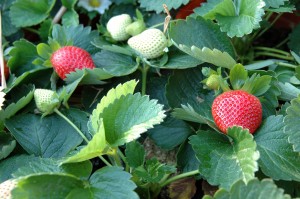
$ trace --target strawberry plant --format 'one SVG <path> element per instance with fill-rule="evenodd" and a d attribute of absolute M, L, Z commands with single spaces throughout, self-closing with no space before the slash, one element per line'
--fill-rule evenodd
<path fill-rule="evenodd" d="M 1 77 L 0 102 L 0 198 L 107 198 L 111 199 L 194 198 L 300 198 L 300 96 L 300 33 L 299 14 L 300 2 L 296 0 L 161 0 L 7 0 L 0 2 L 0 55 Z"/>

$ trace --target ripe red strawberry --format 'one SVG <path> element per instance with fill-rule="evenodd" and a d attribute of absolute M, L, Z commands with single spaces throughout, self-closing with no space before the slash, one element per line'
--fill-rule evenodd
<path fill-rule="evenodd" d="M 214 101 L 212 105 L 212 112 L 213 118 L 218 128 L 224 133 L 226 133 L 228 127 L 236 126 L 240 126 L 244 128 L 249 129 L 250 133 L 254 133 L 261 123 L 262 119 L 262 106 L 258 98 L 242 90 L 234 90 L 232 91 L 228 91 L 223 93 L 217 97 Z"/>
<path fill-rule="evenodd" d="M 77 69 L 89 68 L 91 69 L 95 68 L 95 65 L 91 56 L 87 51 L 78 47 L 72 46 L 66 46 L 59 49 L 53 53 L 50 60 L 54 69 L 60 78 L 64 79 L 67 76 L 65 75 L 76 70 Z"/>
<path fill-rule="evenodd" d="M 7 65 L 6 61 L 4 61 L 4 71 L 5 79 L 8 79 L 10 72 L 9 67 Z M 1 81 L 2 76 L 0 74 L 0 83 Z"/>
<path fill-rule="evenodd" d="M 189 1 L 189 3 L 181 7 L 176 14 L 175 18 L 178 19 L 184 19 L 188 16 L 194 12 L 193 10 L 198 7 L 200 7 L 203 2 L 206 2 L 206 0 L 193 0 Z"/>

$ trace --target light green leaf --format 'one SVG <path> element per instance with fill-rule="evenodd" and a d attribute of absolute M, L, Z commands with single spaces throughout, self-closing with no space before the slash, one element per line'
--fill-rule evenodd
<path fill-rule="evenodd" d="M 68 10 L 62 17 L 62 24 L 65 26 L 75 26 L 79 25 L 79 16 L 75 10 L 71 9 L 72 10 Z"/>
<path fill-rule="evenodd" d="M 82 139 L 77 133 L 72 126 L 71 126 L 63 119 L 56 115 L 50 115 L 46 117 L 42 118 L 40 116 L 28 113 L 15 116 L 5 121 L 5 125 L 9 130 L 18 142 L 29 154 L 33 154 L 37 156 L 46 157 L 63 157 L 82 142 Z"/>
<path fill-rule="evenodd" d="M 131 199 L 139 199 L 138 195 L 134 192 L 136 185 L 130 180 L 131 176 L 128 172 L 122 171 L 122 169 L 117 167 L 105 167 L 96 171 L 90 178 L 90 193 L 91 191 L 93 197 L 91 198 L 100 199 L 110 199 L 114 198 Z"/>
<path fill-rule="evenodd" d="M 103 121 L 101 118 L 99 121 L 99 127 L 98 132 L 95 133 L 92 139 L 92 140 L 89 141 L 87 145 L 82 147 L 80 151 L 76 154 L 72 156 L 67 158 L 63 163 L 69 163 L 80 162 L 94 158 L 101 155 L 105 154 L 105 151 L 104 151 L 107 146 L 105 136 L 105 132 L 104 128 Z"/>
<path fill-rule="evenodd" d="M 103 38 L 101 37 L 97 37 L 99 38 L 96 38 L 91 42 L 94 46 L 103 50 L 108 51 L 115 53 L 123 54 L 124 55 L 133 56 L 133 51 L 127 46 L 123 46 L 112 44 L 107 41 Z"/>
<path fill-rule="evenodd" d="M 228 134 L 229 138 L 222 134 L 211 131 L 204 131 L 202 130 L 198 131 L 197 135 L 190 137 L 190 142 L 200 163 L 199 171 L 207 180 L 211 185 L 219 185 L 227 190 L 234 182 L 240 179 L 242 179 L 245 183 L 254 178 L 254 173 L 258 170 L 257 161 L 259 154 L 256 150 L 256 144 L 248 130 L 245 130 L 240 127 L 233 127 L 228 129 Z"/>
<path fill-rule="evenodd" d="M 47 18 L 55 3 L 55 0 L 38 0 L 40 1 L 32 0 L 16 0 L 12 5 L 10 9 L 10 15 L 12 23 L 17 27 L 26 27 L 39 24 L 40 23 Z"/>
<path fill-rule="evenodd" d="M 236 64 L 230 71 L 230 82 L 234 90 L 237 90 L 241 88 L 245 82 L 248 77 L 248 73 L 244 66 L 240 64 Z"/>
<path fill-rule="evenodd" d="M 189 50 L 189 47 L 183 45 L 179 45 L 179 49 L 180 49 L 190 55 L 201 61 L 213 64 L 213 65 L 230 69 L 236 64 L 236 61 L 226 52 L 222 52 L 217 49 L 214 49 L 212 50 L 206 47 L 204 47 L 201 49 L 200 49 L 195 46 L 192 46 Z"/>
<path fill-rule="evenodd" d="M 129 94 L 133 94 L 135 88 L 137 84 L 137 83 L 134 79 L 123 84 L 119 84 L 117 87 L 110 90 L 108 92 L 101 100 L 100 102 L 94 110 L 91 116 L 90 115 L 89 127 L 90 133 L 94 134 L 98 131 L 99 125 L 100 116 L 105 108 L 107 107 L 122 96 L 124 95 L 125 96 Z"/>
<path fill-rule="evenodd" d="M 265 3 L 265 5 L 266 3 L 265 8 L 270 8 L 270 7 L 274 8 L 278 8 L 284 5 L 287 0 L 264 0 Z"/>
<path fill-rule="evenodd" d="M 157 104 L 157 100 L 150 100 L 148 96 L 143 96 L 139 93 L 135 94 L 136 95 L 128 94 L 117 99 L 106 107 L 100 115 L 103 120 L 105 128 L 106 135 L 106 139 L 109 144 L 113 146 L 119 146 L 139 138 L 141 134 L 147 131 L 147 129 L 153 128 L 153 126 L 162 122 L 165 117 L 162 104 Z"/>
<path fill-rule="evenodd" d="M 62 4 L 69 9 L 75 8 L 74 7 L 78 0 L 61 0 Z"/>
<path fill-rule="evenodd" d="M 145 160 L 146 153 L 144 148 L 142 144 L 141 144 L 137 141 L 133 141 L 126 144 L 125 155 L 126 155 L 126 159 L 130 167 L 135 168 L 143 165 Z"/>
<path fill-rule="evenodd" d="M 279 115 L 280 116 L 272 116 L 268 117 L 254 135 L 254 138 L 257 144 L 257 148 L 259 152 L 261 157 L 258 161 L 260 167 L 264 174 L 276 180 L 282 179 L 283 180 L 293 180 L 300 181 L 300 157 L 299 153 L 293 151 L 293 147 L 288 140 L 288 134 L 284 132 L 284 127 L 283 116 Z"/>
<path fill-rule="evenodd" d="M 254 73 L 251 77 L 246 79 L 244 84 L 241 89 L 242 90 L 244 90 L 256 96 L 259 96 L 267 92 L 270 87 L 271 87 L 271 83 L 272 77 L 268 75 L 266 75 L 260 76 L 260 74 Z"/>
<path fill-rule="evenodd" d="M 0 160 L 1 160 L 5 158 L 15 149 L 16 145 L 16 141 L 9 135 L 4 134 L 0 134 Z"/>
<path fill-rule="evenodd" d="M 103 50 L 100 52 L 96 53 L 93 57 L 94 62 L 97 68 L 101 68 L 102 69 L 106 72 L 113 76 L 124 76 L 132 73 L 137 70 L 138 66 L 138 64 L 134 61 L 132 57 L 123 54 L 111 52 L 109 51 Z"/>
<path fill-rule="evenodd" d="M 153 1 L 145 0 L 139 0 L 140 4 L 141 7 L 146 9 L 148 11 L 156 11 L 156 13 L 159 13 L 164 11 L 163 4 L 166 4 L 169 10 L 174 9 L 176 10 L 178 8 L 183 4 L 186 4 L 190 1 L 188 0 L 157 0 Z"/>
<path fill-rule="evenodd" d="M 284 131 L 288 136 L 288 140 L 293 146 L 293 150 L 297 152 L 300 152 L 300 130 L 299 126 L 300 122 L 300 97 L 296 98 L 291 101 L 291 105 L 288 107 L 286 111 L 287 115 L 284 119 L 284 125 L 285 123 Z"/>
<path fill-rule="evenodd" d="M 74 189 L 79 188 L 84 188 L 84 182 L 78 178 L 72 175 L 68 174 L 57 173 L 52 174 L 36 174 L 27 176 L 19 179 L 16 188 L 12 192 L 12 198 L 22 198 L 26 197 L 33 199 L 42 199 L 51 198 L 62 199 L 67 197 L 70 192 Z"/>
<path fill-rule="evenodd" d="M 260 27 L 259 23 L 262 21 L 262 16 L 264 12 L 263 8 L 265 4 L 263 0 L 241 0 L 237 1 L 225 0 L 226 1 L 218 0 L 208 0 L 207 3 L 203 3 L 200 7 L 194 10 L 195 13 L 207 19 L 211 19 L 212 20 L 216 19 L 219 25 L 220 25 L 221 31 L 226 32 L 229 37 L 241 37 L 247 34 L 249 34 L 255 29 Z"/>
<path fill-rule="evenodd" d="M 188 16 L 187 20 L 181 20 L 171 23 L 170 22 L 169 35 L 173 43 L 178 47 L 181 45 L 186 46 L 190 50 L 194 46 L 193 48 L 197 48 L 201 49 L 205 47 L 209 49 L 216 49 L 221 52 L 225 52 L 232 57 L 234 57 L 235 53 L 232 45 L 228 37 L 223 33 L 219 30 L 219 26 L 211 21 L 203 19 L 202 17 L 197 17 L 196 19 Z M 226 56 L 227 60 L 228 58 L 230 56 Z"/>
<path fill-rule="evenodd" d="M 262 179 L 264 180 L 260 181 L 257 179 L 252 179 L 246 184 L 241 180 L 233 184 L 233 185 L 229 191 L 222 189 L 218 190 L 214 195 L 213 198 L 216 199 L 228 199 L 235 198 L 233 199 L 258 198 L 262 198 L 283 199 L 291 199 L 291 196 L 284 194 L 284 190 L 280 188 L 278 188 L 274 182 L 270 179 Z M 205 199 L 210 197 L 208 197 L 206 195 Z"/>

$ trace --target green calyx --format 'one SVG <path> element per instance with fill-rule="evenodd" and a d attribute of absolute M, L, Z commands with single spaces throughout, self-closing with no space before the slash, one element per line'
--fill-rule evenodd
<path fill-rule="evenodd" d="M 146 28 L 146 26 L 143 20 L 138 20 L 134 22 L 127 26 L 125 30 L 127 34 L 128 34 L 132 36 L 138 35 L 139 34 L 145 30 Z"/>
<path fill-rule="evenodd" d="M 220 86 L 219 75 L 215 74 L 211 74 L 213 75 L 210 75 L 205 83 L 208 88 L 214 90 L 218 90 Z"/>
<path fill-rule="evenodd" d="M 41 113 L 43 113 L 43 116 L 53 113 L 55 109 L 56 109 L 60 106 L 60 102 L 59 97 L 56 92 L 52 91 L 53 90 L 41 89 L 35 89 L 34 93 L 34 97 L 36 105 L 36 106 Z"/>

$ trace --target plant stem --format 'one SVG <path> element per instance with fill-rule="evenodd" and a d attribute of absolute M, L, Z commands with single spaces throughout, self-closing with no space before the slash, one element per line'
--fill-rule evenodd
<path fill-rule="evenodd" d="M 79 128 L 70 120 L 64 115 L 56 108 L 54 110 L 55 114 L 56 113 L 61 117 L 73 127 L 83 139 L 84 141 L 88 143 L 89 141 Z"/>
<path fill-rule="evenodd" d="M 6 82 L 4 68 L 4 60 L 3 53 L 2 38 L 2 14 L 0 9 L 0 59 L 1 75 L 1 88 L 2 88 L 1 90 L 6 88 L 7 87 Z"/>
<path fill-rule="evenodd" d="M 142 76 L 142 92 L 141 90 L 142 95 L 145 95 L 146 94 L 147 78 L 147 74 L 150 67 L 146 64 L 143 64 L 145 65 L 141 68 Z"/>
<path fill-rule="evenodd" d="M 274 25 L 276 21 L 280 18 L 283 13 L 279 13 L 281 14 L 278 14 L 268 27 L 267 27 L 260 32 L 257 36 L 257 38 L 261 36 Z"/>
<path fill-rule="evenodd" d="M 255 54 L 256 58 L 258 56 L 267 56 L 274 57 L 286 60 L 293 61 L 294 59 L 293 57 L 280 55 L 281 54 L 277 54 L 270 52 L 256 52 Z"/>
<path fill-rule="evenodd" d="M 61 6 L 61 7 L 54 17 L 52 21 L 52 24 L 55 24 L 59 22 L 63 15 L 67 10 L 68 9 L 64 6 Z"/>
<path fill-rule="evenodd" d="M 156 24 L 150 27 L 151 28 L 155 28 L 160 26 L 164 26 L 164 23 L 166 22 L 161 22 L 163 23 Z M 181 19 L 176 19 L 174 20 L 170 20 L 170 23 L 173 22 L 179 21 Z"/>
<path fill-rule="evenodd" d="M 118 148 L 113 148 L 113 153 L 111 153 L 111 155 L 113 158 L 117 166 L 123 167 L 122 166 L 122 165 L 120 157 L 118 154 Z"/>
<path fill-rule="evenodd" d="M 128 172 L 129 172 L 130 168 L 128 164 L 125 156 L 122 151 L 118 148 L 118 151 L 117 152 L 122 161 L 124 162 L 126 166 L 125 170 Z"/>
<path fill-rule="evenodd" d="M 290 53 L 286 52 L 285 51 L 273 48 L 265 47 L 254 47 L 254 49 L 259 50 L 265 51 L 278 53 L 281 54 L 288 56 L 291 56 Z"/>
<path fill-rule="evenodd" d="M 177 175 L 171 178 L 170 178 L 162 183 L 161 184 L 160 186 L 163 187 L 177 180 L 188 177 L 198 174 L 199 174 L 199 171 L 198 170 L 194 170 L 189 172 L 188 172 Z"/>
<path fill-rule="evenodd" d="M 293 68 L 294 69 L 298 67 L 299 66 L 287 63 L 281 62 L 276 62 L 276 64 L 280 66 L 284 66 L 289 68 Z"/>
<path fill-rule="evenodd" d="M 23 28 L 26 30 L 35 34 L 39 35 L 40 34 L 39 31 L 33 28 L 25 27 L 27 28 Z"/>
<path fill-rule="evenodd" d="M 58 114 L 61 117 L 76 130 L 86 143 L 90 142 L 89 141 L 79 128 L 70 120 L 56 108 L 55 110 L 54 108 L 54 112 Z M 112 166 L 106 159 L 101 156 L 97 156 L 108 166 Z"/>

